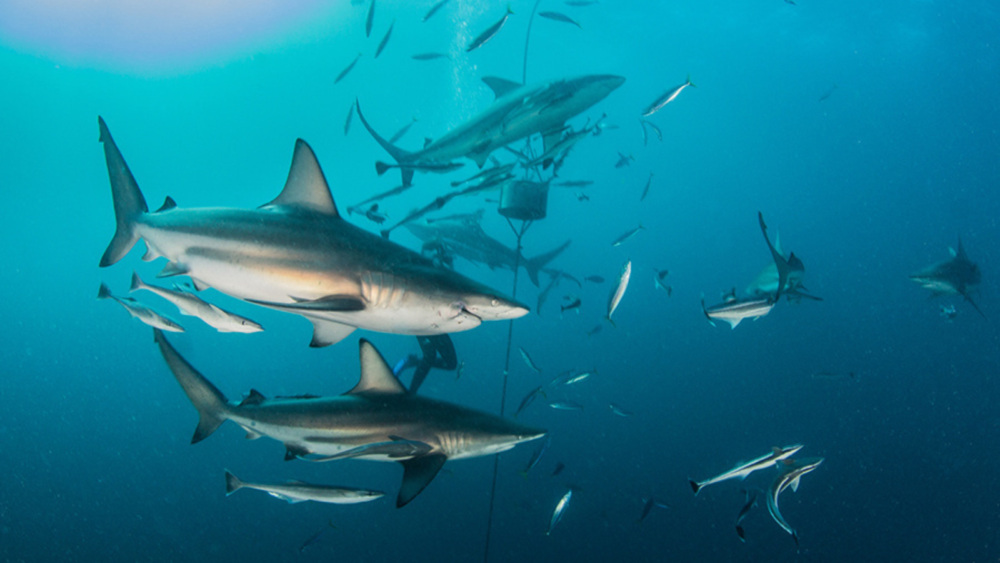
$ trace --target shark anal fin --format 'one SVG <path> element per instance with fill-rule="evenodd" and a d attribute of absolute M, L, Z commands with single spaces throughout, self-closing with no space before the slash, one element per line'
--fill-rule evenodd
<path fill-rule="evenodd" d="M 397 498 L 397 508 L 401 508 L 410 502 L 425 489 L 438 473 L 447 459 L 443 454 L 433 454 L 414 458 L 400 462 L 404 469 L 404 473 L 400 489 Z"/>

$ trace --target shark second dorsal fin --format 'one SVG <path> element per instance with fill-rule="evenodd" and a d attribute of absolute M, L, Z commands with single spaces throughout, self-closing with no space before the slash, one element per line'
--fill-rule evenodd
<path fill-rule="evenodd" d="M 492 76 L 482 77 L 483 82 L 494 92 L 496 100 L 519 88 L 522 86 L 520 83 L 497 77 Z"/>
<path fill-rule="evenodd" d="M 339 216 L 327 183 L 314 152 L 304 140 L 298 139 L 295 145 L 291 167 L 283 190 L 276 198 L 262 207 L 278 206 L 303 208 L 334 216 Z"/>
<path fill-rule="evenodd" d="M 266 399 L 264 395 L 255 389 L 251 389 L 249 393 L 241 402 L 239 406 L 255 405 L 259 405 L 263 403 Z"/>
<path fill-rule="evenodd" d="M 365 339 L 360 340 L 360 359 L 361 371 L 359 383 L 346 394 L 370 393 L 393 394 L 405 394 L 406 390 L 392 372 L 391 368 L 373 345 Z"/>

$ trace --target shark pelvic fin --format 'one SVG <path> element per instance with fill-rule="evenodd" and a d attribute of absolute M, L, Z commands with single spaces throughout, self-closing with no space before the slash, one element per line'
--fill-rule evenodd
<path fill-rule="evenodd" d="M 482 78 L 482 81 L 493 91 L 496 100 L 523 86 L 520 83 L 494 76 L 487 76 Z"/>
<path fill-rule="evenodd" d="M 339 217 L 335 204 L 328 185 L 315 154 L 309 145 L 301 139 L 297 139 L 290 170 L 283 190 L 277 198 L 261 207 L 278 206 L 304 208 L 317 212 Z"/>
<path fill-rule="evenodd" d="M 433 454 L 414 458 L 400 462 L 404 469 L 404 473 L 400 489 L 397 498 L 397 508 L 401 508 L 410 502 L 425 489 L 428 484 L 434 479 L 447 459 L 443 454 Z"/>
<path fill-rule="evenodd" d="M 346 394 L 369 393 L 396 394 L 405 394 L 406 390 L 392 372 L 391 368 L 373 345 L 365 339 L 360 340 L 360 355 L 361 373 L 359 383 Z"/>
<path fill-rule="evenodd" d="M 310 319 L 314 327 L 313 337 L 309 347 L 323 347 L 335 344 L 350 335 L 357 327 L 335 322 L 317 319 Z"/>

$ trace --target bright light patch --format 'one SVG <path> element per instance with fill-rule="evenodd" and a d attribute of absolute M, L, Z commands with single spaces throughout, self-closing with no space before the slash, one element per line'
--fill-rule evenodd
<path fill-rule="evenodd" d="M 153 71 L 215 63 L 239 53 L 250 51 L 258 42 L 271 40 L 295 26 L 321 16 L 323 3 L 318 0 L 5 0 L 0 3 L 0 41 L 10 47 L 49 58 L 58 63 L 105 68 Z"/>

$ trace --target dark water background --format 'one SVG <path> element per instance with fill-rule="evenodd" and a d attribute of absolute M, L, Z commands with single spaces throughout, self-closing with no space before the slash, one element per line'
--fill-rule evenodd
<path fill-rule="evenodd" d="M 601 117 L 620 128 L 583 141 L 565 163 L 562 178 L 595 180 L 582 203 L 571 189 L 552 190 L 548 218 L 532 227 L 524 242 L 529 257 L 573 239 L 554 265 L 577 276 L 602 274 L 605 285 L 559 285 L 540 312 L 515 321 L 507 412 L 527 391 L 564 369 L 597 369 L 598 375 L 548 398 L 580 401 L 583 412 L 554 411 L 538 400 L 520 419 L 550 429 L 552 448 L 526 480 L 519 475 L 535 444 L 501 454 L 491 555 L 496 560 L 861 560 L 996 561 L 1000 553 L 997 289 L 998 237 L 998 10 L 991 2 L 667 2 L 604 2 L 580 9 L 544 0 L 540 9 L 566 12 L 584 28 L 536 18 L 528 60 L 529 83 L 594 72 L 621 74 L 625 85 L 572 123 Z M 427 24 L 419 21 L 432 3 L 378 1 L 372 38 L 363 36 L 367 5 L 305 3 L 289 14 L 277 4 L 191 12 L 141 15 L 109 3 L 91 9 L 82 23 L 14 1 L 0 10 L 0 164 L 4 294 L 0 332 L 0 559 L 12 561 L 71 560 L 476 560 L 482 557 L 493 459 L 454 461 L 413 504 L 397 511 L 389 499 L 359 506 L 289 505 L 251 491 L 224 498 L 222 469 L 256 481 L 298 479 L 395 491 L 401 470 L 393 464 L 283 462 L 280 443 L 246 441 L 232 424 L 197 446 L 187 444 L 197 416 L 162 363 L 148 330 L 113 304 L 93 298 L 101 280 L 123 294 L 132 268 L 151 278 L 163 263 L 142 264 L 140 249 L 111 269 L 96 268 L 115 225 L 95 116 L 103 115 L 153 208 L 168 194 L 182 206 L 254 207 L 272 199 L 284 182 L 294 140 L 303 137 L 315 148 L 341 209 L 398 183 L 396 174 L 376 177 L 371 163 L 387 157 L 356 122 L 345 137 L 343 119 L 356 96 L 384 136 L 418 118 L 400 146 L 416 148 L 490 105 L 491 95 L 478 79 L 491 74 L 519 80 L 530 2 L 512 2 L 515 14 L 494 41 L 467 55 L 463 46 L 502 15 L 503 4 L 453 0 Z M 357 335 L 322 351 L 308 349 L 308 323 L 213 294 L 217 303 L 261 321 L 268 331 L 252 335 L 222 335 L 185 317 L 188 333 L 173 338 L 180 350 L 232 398 L 254 386 L 266 394 L 341 394 L 357 380 Z M 827 461 L 781 498 L 784 514 L 801 535 L 800 550 L 759 506 L 744 523 L 749 541 L 741 545 L 731 526 L 743 500 L 739 483 L 727 482 L 692 497 L 686 478 L 704 478 L 776 446 L 798 442 Z M 807 266 L 806 286 L 825 301 L 778 305 L 770 315 L 732 330 L 705 323 L 698 300 L 747 285 L 770 258 L 755 223 L 758 209 Z M 507 323 L 489 323 L 454 337 L 466 375 L 431 374 L 425 394 L 494 412 L 499 409 Z M 984 273 L 977 300 L 991 322 L 954 297 L 931 301 L 906 275 L 946 257 L 959 236 Z M 636 117 L 652 99 L 690 74 L 695 85 L 651 119 L 665 135 L 644 145 Z M 412 192 L 383 205 L 394 221 L 442 193 L 446 179 L 420 174 Z M 612 326 L 601 320 L 612 281 L 627 258 L 633 261 L 633 280 Z M 510 230 L 488 203 L 455 201 L 447 212 L 487 207 L 486 231 L 512 244 Z M 366 333 L 391 361 L 417 349 L 411 337 Z M 512 275 L 459 261 L 460 272 L 509 291 Z M 544 536 L 552 508 L 570 485 L 580 488 L 553 535 Z M 669 268 L 673 297 L 653 288 L 653 268 Z M 560 316 L 557 306 L 568 293 L 582 297 L 582 311 Z M 645 497 L 671 504 L 637 524 Z M 534 306 L 539 291 L 522 276 L 517 295 Z M 300 555 L 298 546 L 330 520 L 336 525 Z M 373 61 L 375 46 L 394 18 L 396 27 L 384 53 Z M 609 243 L 640 222 L 647 229 L 619 248 Z M 516 355 L 519 345 L 530 352 L 544 375 L 532 373 Z M 412 61 L 411 53 L 448 51 L 452 60 Z M 352 73 L 336 86 L 333 79 L 360 52 L 365 53 Z M 614 169 L 618 151 L 636 158 L 628 168 Z M 613 416 L 609 401 L 636 413 L 631 419 Z M 755 474 L 745 484 L 766 488 L 772 476 Z M 810 377 L 820 371 L 858 375 L 829 380 Z M 959 310 L 951 324 L 938 314 L 949 303 Z M 417 249 L 417 241 L 401 230 L 393 240 Z M 650 172 L 655 173 L 650 196 L 638 201 Z"/>

